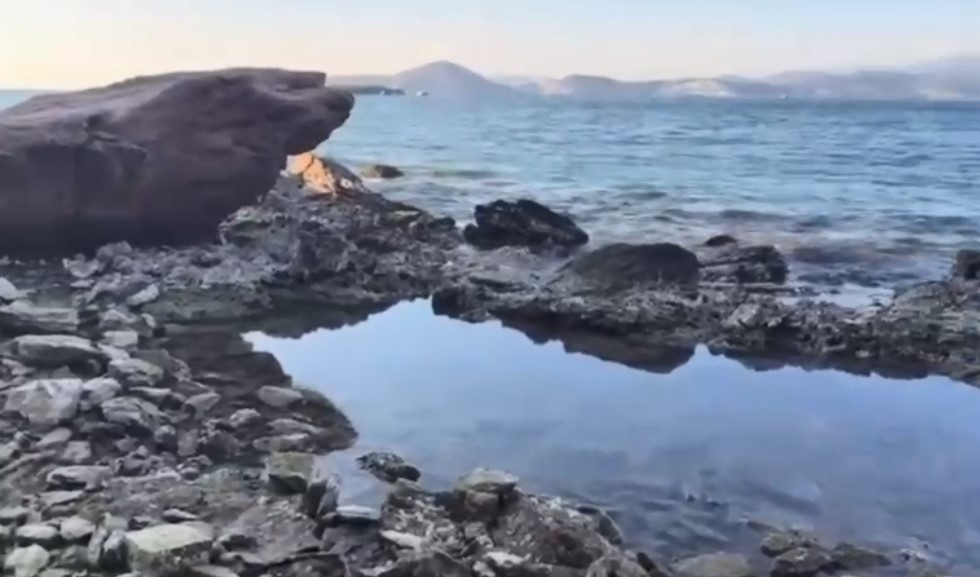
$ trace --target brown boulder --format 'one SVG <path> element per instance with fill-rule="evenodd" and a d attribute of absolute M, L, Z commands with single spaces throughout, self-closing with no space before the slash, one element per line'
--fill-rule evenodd
<path fill-rule="evenodd" d="M 138 244 L 180 244 L 213 238 L 219 222 L 240 207 L 255 201 L 273 186 L 288 157 L 313 149 L 347 120 L 355 100 L 349 93 L 325 87 L 325 73 L 272 69 L 230 69 L 217 71 L 176 73 L 135 78 L 107 86 L 78 92 L 42 95 L 0 112 L 0 253 L 77 252 L 122 239 Z"/>

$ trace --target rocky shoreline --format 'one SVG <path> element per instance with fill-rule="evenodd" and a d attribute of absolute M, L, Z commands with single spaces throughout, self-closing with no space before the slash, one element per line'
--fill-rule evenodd
<path fill-rule="evenodd" d="M 831 547 L 799 532 L 771 531 L 762 538 L 760 554 L 712 553 L 681 559 L 652 559 L 645 553 L 627 550 L 615 522 L 601 510 L 519 490 L 516 476 L 482 468 L 461 477 L 453 489 L 434 491 L 423 487 L 424 473 L 392 453 L 372 453 L 357 459 L 360 466 L 389 488 L 380 509 L 339 504 L 343 483 L 319 456 L 350 447 L 357 437 L 354 427 L 326 397 L 294 385 L 272 356 L 252 352 L 236 333 L 164 324 L 141 309 L 140 299 L 110 300 L 78 307 L 39 306 L 5 279 L 3 313 L 0 317 L 0 408 L 0 559 L 5 570 L 16 577 L 87 575 L 193 575 L 202 577 L 335 575 L 340 576 L 611 576 L 748 577 L 767 571 L 778 577 L 854 571 L 889 572 L 898 567 L 919 573 L 927 568 L 919 553 L 897 551 L 892 557 L 846 543 Z"/>

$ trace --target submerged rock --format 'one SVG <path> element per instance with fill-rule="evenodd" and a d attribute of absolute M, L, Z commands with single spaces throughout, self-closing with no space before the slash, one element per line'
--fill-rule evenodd
<path fill-rule="evenodd" d="M 365 166 L 361 169 L 361 174 L 366 178 L 389 179 L 398 178 L 404 176 L 404 172 L 400 169 L 393 166 L 382 164 L 373 164 Z"/>
<path fill-rule="evenodd" d="M 569 217 L 559 214 L 535 201 L 526 199 L 521 199 L 516 201 L 499 200 L 475 207 L 475 224 L 466 225 L 463 232 L 464 239 L 469 243 L 481 249 L 494 249 L 506 246 L 523 246 L 537 248 L 552 246 L 570 248 L 586 244 L 590 237 Z"/>
<path fill-rule="evenodd" d="M 754 573 L 746 557 L 740 554 L 732 553 L 715 553 L 701 555 L 679 561 L 672 566 L 672 570 L 680 577 L 752 577 Z"/>
<path fill-rule="evenodd" d="M 222 218 L 266 193 L 276 180 L 288 154 L 298 154 L 316 147 L 347 119 L 354 101 L 349 93 L 324 87 L 325 74 L 271 69 L 232 69 L 215 71 L 175 73 L 140 77 L 85 91 L 38 96 L 0 112 L 0 203 L 6 208 L 0 218 L 0 245 L 10 252 L 76 251 L 123 239 L 139 243 L 182 243 L 211 239 Z"/>
<path fill-rule="evenodd" d="M 779 555 L 774 560 L 773 567 L 771 573 L 774 577 L 803 577 L 814 575 L 828 567 L 832 564 L 833 560 L 827 551 L 817 546 L 795 547 Z"/>

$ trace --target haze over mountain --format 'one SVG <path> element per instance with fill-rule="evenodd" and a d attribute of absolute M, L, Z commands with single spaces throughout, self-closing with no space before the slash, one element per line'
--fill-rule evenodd
<path fill-rule="evenodd" d="M 735 76 L 639 81 L 623 81 L 603 76 L 575 74 L 556 79 L 503 76 L 491 79 L 458 64 L 446 61 L 434 62 L 393 75 L 336 76 L 330 78 L 329 83 L 340 85 L 382 85 L 410 94 L 425 93 L 436 97 L 472 100 L 510 98 L 531 95 L 593 100 L 639 100 L 690 97 L 721 98 L 771 98 L 881 100 L 980 100 L 980 55 L 955 55 L 903 68 L 865 68 L 844 72 L 810 71 L 790 71 L 757 79 Z"/>

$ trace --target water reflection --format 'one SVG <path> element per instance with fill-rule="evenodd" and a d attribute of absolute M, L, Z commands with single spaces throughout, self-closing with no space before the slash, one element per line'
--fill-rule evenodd
<path fill-rule="evenodd" d="M 940 378 L 905 381 L 790 368 L 757 372 L 700 348 L 691 355 L 666 355 L 659 375 L 567 352 L 557 343 L 535 345 L 524 334 L 492 324 L 471 325 L 432 315 L 428 302 L 402 303 L 353 327 L 312 332 L 298 339 L 270 337 L 256 332 L 245 336 L 258 350 L 272 352 L 293 378 L 323 391 L 345 411 L 362 435 L 354 454 L 373 449 L 394 449 L 421 467 L 429 483 L 450 483 L 461 471 L 484 464 L 515 471 L 533 489 L 568 495 L 611 508 L 632 540 L 663 554 L 716 549 L 725 541 L 740 540 L 746 518 L 813 528 L 829 537 L 900 545 L 918 536 L 963 560 L 980 558 L 970 546 L 980 538 L 980 465 L 980 391 Z"/>

